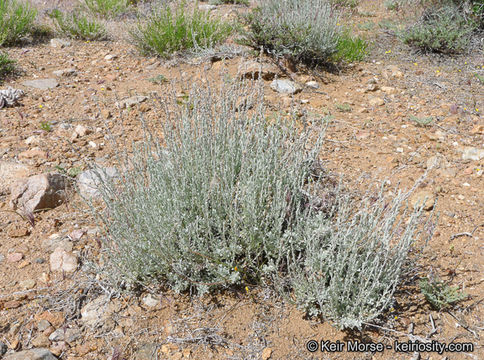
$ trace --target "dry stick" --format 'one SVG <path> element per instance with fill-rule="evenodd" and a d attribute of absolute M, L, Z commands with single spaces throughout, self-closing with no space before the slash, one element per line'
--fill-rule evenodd
<path fill-rule="evenodd" d="M 429 339 L 423 338 L 419 336 L 414 335 L 405 333 L 403 332 L 388 328 L 373 324 L 369 323 L 363 322 L 363 324 L 377 328 L 395 333 L 399 335 L 408 337 L 411 341 L 415 341 L 417 340 L 424 343 L 427 343 L 432 342 Z"/>
<path fill-rule="evenodd" d="M 473 334 L 476 339 L 480 339 L 479 335 L 473 330 L 468 326 L 462 323 L 452 312 L 448 310 L 447 313 L 451 315 L 457 322 L 460 326 L 472 334 Z"/>
<path fill-rule="evenodd" d="M 481 226 L 484 226 L 484 223 L 476 226 L 475 227 L 471 232 L 463 232 L 455 234 L 450 237 L 450 240 L 453 240 L 458 237 L 464 236 L 473 237 L 473 233 Z"/>

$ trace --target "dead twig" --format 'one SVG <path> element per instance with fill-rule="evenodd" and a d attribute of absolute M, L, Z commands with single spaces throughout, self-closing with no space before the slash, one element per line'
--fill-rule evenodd
<path fill-rule="evenodd" d="M 475 226 L 473 230 L 470 232 L 463 232 L 455 234 L 450 237 L 450 240 L 453 240 L 458 237 L 465 236 L 472 237 L 474 233 L 480 226 L 484 226 L 484 224 L 480 224 L 476 226 Z"/>

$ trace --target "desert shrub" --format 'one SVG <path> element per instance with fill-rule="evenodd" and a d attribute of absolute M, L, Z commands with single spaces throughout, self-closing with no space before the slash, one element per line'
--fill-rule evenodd
<path fill-rule="evenodd" d="M 327 0 L 269 0 L 262 3 L 261 6 L 244 18 L 249 29 L 245 37 L 248 44 L 256 48 L 262 47 L 268 52 L 276 56 L 287 57 L 294 61 L 313 64 L 324 63 L 330 60 L 331 56 L 337 52 L 340 33 L 338 26 L 338 15 Z"/>
<path fill-rule="evenodd" d="M 401 193 L 389 202 L 381 193 L 373 197 L 367 196 L 357 203 L 344 195 L 339 196 L 338 213 L 333 221 L 317 219 L 302 232 L 305 251 L 303 256 L 296 253 L 289 255 L 298 261 L 289 261 L 289 283 L 294 292 L 297 303 L 312 315 L 321 315 L 334 321 L 342 328 L 360 328 L 365 322 L 369 322 L 382 314 L 392 301 L 394 292 L 409 267 L 409 253 L 420 235 L 415 232 L 422 214 L 422 209 L 414 211 L 410 216 L 407 224 L 403 225 L 402 208 L 405 203 L 406 195 Z"/>
<path fill-rule="evenodd" d="M 34 21 L 38 12 L 27 3 L 16 1 L 18 0 L 0 0 L 0 46 L 7 45 L 11 45 L 19 41 L 24 36 L 29 34 L 34 27 Z"/>
<path fill-rule="evenodd" d="M 472 35 L 477 27 L 477 23 L 473 20 L 465 16 L 460 10 L 460 8 L 453 5 L 447 5 L 428 8 L 425 12 L 420 21 L 407 29 L 400 35 L 405 43 L 416 47 L 424 51 L 444 53 L 459 53 L 464 51 L 468 46 Z"/>
<path fill-rule="evenodd" d="M 465 299 L 467 295 L 459 291 L 458 287 L 452 287 L 447 283 L 439 279 L 424 279 L 419 282 L 422 294 L 424 295 L 426 299 L 432 306 L 434 308 L 438 310 L 447 309 L 456 303 L 460 301 Z"/>
<path fill-rule="evenodd" d="M 158 281 L 178 291 L 190 289 L 203 293 L 211 288 L 259 282 L 270 273 L 271 266 L 280 253 L 283 239 L 289 236 L 293 223 L 302 220 L 298 215 L 304 210 L 298 205 L 303 201 L 302 185 L 309 179 L 311 165 L 319 148 L 308 153 L 306 149 L 309 143 L 307 134 L 299 134 L 289 126 L 284 126 L 282 122 L 270 123 L 266 120 L 263 107 L 260 103 L 252 110 L 248 110 L 251 104 L 257 103 L 257 93 L 248 94 L 240 104 L 240 96 L 248 90 L 235 85 L 226 88 L 217 96 L 207 89 L 197 89 L 197 83 L 185 101 L 171 102 L 178 109 L 163 122 L 164 146 L 152 139 L 135 151 L 135 156 L 126 167 L 133 169 L 123 173 L 123 192 L 118 194 L 115 183 L 104 184 L 104 198 L 109 216 L 104 218 L 111 258 L 127 280 L 144 282 Z"/>
<path fill-rule="evenodd" d="M 128 7 L 130 3 L 130 0 L 83 0 L 83 5 L 92 15 L 99 16 L 104 18 L 108 18 L 113 17 L 125 11 Z"/>
<path fill-rule="evenodd" d="M 95 19 L 81 12 L 75 11 L 69 14 L 63 14 L 60 10 L 56 9 L 49 13 L 49 17 L 53 20 L 57 30 L 62 34 L 70 38 L 85 40 L 101 40 L 107 38 L 105 27 Z"/>
<path fill-rule="evenodd" d="M 350 62 L 361 61 L 364 59 L 368 52 L 368 43 L 363 39 L 359 37 L 353 36 L 347 32 L 342 34 L 338 39 L 337 49 L 336 53 L 331 57 L 335 61 L 346 61 Z"/>
<path fill-rule="evenodd" d="M 196 8 L 192 10 L 188 10 L 184 2 L 172 10 L 168 5 L 158 9 L 148 18 L 146 22 L 139 22 L 136 28 L 130 32 L 134 41 L 142 53 L 147 54 L 155 54 L 163 57 L 167 57 L 178 51 L 209 48 L 223 41 L 230 35 L 232 28 L 229 24 L 217 19 L 211 19 L 209 14 Z"/>
<path fill-rule="evenodd" d="M 333 6 L 340 7 L 345 7 L 352 8 L 352 9 L 357 7 L 359 2 L 358 0 L 330 0 L 330 2 Z"/>
<path fill-rule="evenodd" d="M 16 61 L 9 58 L 8 54 L 0 51 L 0 84 L 1 84 L 7 75 L 12 74 L 15 70 L 15 65 Z"/>
<path fill-rule="evenodd" d="M 366 196 L 360 203 L 333 189 L 333 201 L 323 200 L 328 193 L 321 176 L 315 175 L 314 165 L 321 148 L 320 132 L 313 133 L 308 129 L 297 130 L 293 121 L 276 116 L 268 117 L 262 100 L 261 86 L 247 90 L 253 85 L 236 82 L 231 84 L 225 83 L 220 91 L 194 84 L 187 98 L 161 101 L 166 111 L 162 124 L 162 137 L 154 136 L 154 130 L 146 132 L 145 140 L 134 147 L 133 155 L 120 154 L 119 176 L 110 178 L 99 171 L 99 185 L 105 207 L 103 212 L 92 211 L 99 217 L 105 233 L 104 246 L 113 277 L 117 284 L 145 284 L 160 283 L 177 291 L 194 291 L 201 294 L 214 289 L 259 284 L 273 285 L 283 293 L 295 296 L 297 303 L 311 315 L 321 314 L 344 327 L 358 327 L 380 315 L 391 302 L 394 291 L 407 270 L 410 248 L 421 235 L 415 230 L 421 223 L 421 208 L 414 211 L 409 218 L 401 210 L 407 195 L 398 194 L 392 202 L 382 196 Z"/>

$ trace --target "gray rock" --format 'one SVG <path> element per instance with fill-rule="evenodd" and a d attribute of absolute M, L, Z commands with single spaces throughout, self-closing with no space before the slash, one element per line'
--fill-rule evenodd
<path fill-rule="evenodd" d="M 45 348 L 35 348 L 37 349 L 32 349 L 18 352 L 8 355 L 3 358 L 5 360 L 54 360 L 58 359 L 47 349 Z"/>
<path fill-rule="evenodd" d="M 60 341 L 64 341 L 70 344 L 75 342 L 75 341 L 81 337 L 81 332 L 77 329 L 70 328 L 66 329 L 60 328 L 56 330 L 51 334 L 50 335 L 48 339 L 51 341 L 55 342 Z"/>
<path fill-rule="evenodd" d="M 46 78 L 48 79 L 42 79 L 30 80 L 22 82 L 22 85 L 42 90 L 46 90 L 54 88 L 58 86 L 59 85 L 56 79 L 50 78 Z"/>
<path fill-rule="evenodd" d="M 154 360 L 158 358 L 157 354 L 158 344 L 149 343 L 148 344 L 144 344 L 140 346 L 136 352 L 135 351 L 134 358 L 136 360 Z"/>
<path fill-rule="evenodd" d="M 462 159 L 465 160 L 469 160 L 478 161 L 484 158 L 484 149 L 478 149 L 474 147 L 467 147 L 463 149 Z"/>
<path fill-rule="evenodd" d="M 70 46 L 71 44 L 70 42 L 62 39 L 56 38 L 50 40 L 50 45 L 55 48 L 62 48 Z"/>
<path fill-rule="evenodd" d="M 293 94 L 297 93 L 301 91 L 301 88 L 294 82 L 290 80 L 284 79 L 280 80 L 273 80 L 270 86 L 273 90 L 279 93 L 286 94 Z"/>
<path fill-rule="evenodd" d="M 317 89 L 319 88 L 319 86 L 318 82 L 314 81 L 308 81 L 306 84 L 306 86 L 310 88 Z"/>
<path fill-rule="evenodd" d="M 52 74 L 59 77 L 66 76 L 73 76 L 77 74 L 77 73 L 76 69 L 70 68 L 68 69 L 64 69 L 53 71 Z"/>
<path fill-rule="evenodd" d="M 137 95 L 139 96 L 133 96 L 129 98 L 122 100 L 118 103 L 117 104 L 121 109 L 130 107 L 136 105 L 137 105 L 147 100 L 148 98 L 145 96 Z"/>
<path fill-rule="evenodd" d="M 11 188 L 11 199 L 10 204 L 14 210 L 18 209 L 22 210 L 26 214 L 34 212 L 36 210 L 54 208 L 62 203 L 65 199 L 66 195 L 65 196 L 66 183 L 64 177 L 60 174 L 49 173 L 32 176 L 25 179 L 18 180 Z"/>
<path fill-rule="evenodd" d="M 107 181 L 118 176 L 117 168 L 111 167 L 102 168 L 98 166 L 97 168 L 85 171 L 80 174 L 77 178 L 77 183 L 79 192 L 82 197 L 87 198 L 97 198 L 101 197 L 101 192 L 98 190 L 102 182 Z"/>
<path fill-rule="evenodd" d="M 4 161 L 0 161 L 0 193 L 4 193 L 8 192 L 11 186 L 17 181 L 22 178 L 26 177 L 33 171 L 32 167 L 17 163 Z"/>

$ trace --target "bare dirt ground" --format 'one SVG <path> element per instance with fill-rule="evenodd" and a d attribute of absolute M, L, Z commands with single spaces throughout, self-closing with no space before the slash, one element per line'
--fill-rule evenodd
<path fill-rule="evenodd" d="M 45 347 L 61 359 L 345 359 L 419 359 L 416 354 L 386 350 L 382 353 L 309 353 L 305 346 L 309 339 L 338 341 L 356 340 L 385 343 L 420 339 L 474 344 L 474 351 L 465 353 L 420 353 L 422 359 L 483 359 L 484 311 L 483 306 L 484 158 L 465 158 L 469 148 L 484 149 L 484 87 L 474 74 L 484 74 L 483 51 L 453 58 L 419 55 L 399 43 L 384 24 L 401 21 L 403 15 L 385 10 L 382 1 L 362 1 L 349 18 L 356 30 L 374 43 L 366 62 L 351 65 L 337 73 L 313 73 L 301 71 L 291 75 L 295 81 L 303 84 L 311 80 L 318 82 L 319 89 L 306 88 L 292 96 L 281 96 L 269 87 L 271 81 L 265 81 L 266 102 L 278 109 L 294 106 L 311 117 L 332 114 L 321 159 L 332 173 L 343 175 L 346 183 L 363 189 L 378 180 L 387 179 L 388 192 L 399 182 L 402 188 L 411 188 L 428 169 L 428 175 L 417 190 L 431 195 L 440 216 L 436 231 L 419 262 L 418 276 L 437 275 L 464 290 L 469 296 L 452 310 L 440 312 L 432 309 L 420 292 L 416 280 L 397 293 L 397 305 L 377 327 L 369 326 L 359 332 L 340 331 L 328 322 L 306 318 L 304 314 L 269 291 L 256 288 L 244 293 L 226 293 L 198 298 L 166 292 L 151 294 L 146 290 L 137 296 L 114 293 L 90 275 L 86 264 L 98 259 L 101 234 L 78 195 L 72 192 L 68 202 L 54 209 L 35 214 L 35 226 L 10 211 L 8 187 L 0 185 L 0 340 L 12 350 Z M 9 49 L 10 57 L 17 59 L 23 73 L 2 85 L 22 89 L 26 93 L 19 106 L 0 109 L 0 161 L 18 162 L 27 165 L 26 175 L 73 169 L 83 170 L 87 161 L 108 166 L 114 162 L 115 149 L 109 139 L 110 134 L 129 141 L 142 139 L 140 114 L 151 120 L 160 116 L 151 100 L 156 94 L 164 94 L 171 88 L 169 83 L 156 84 L 149 80 L 159 75 L 183 83 L 206 77 L 220 82 L 220 72 L 235 75 L 240 64 L 254 58 L 247 52 L 234 58 L 217 61 L 202 57 L 185 61 L 168 61 L 140 56 L 132 45 L 122 37 L 104 42 L 70 41 L 70 46 L 55 49 L 48 42 Z M 59 243 L 75 254 L 82 265 L 74 274 L 50 271 L 50 254 Z M 59 86 L 43 91 L 22 85 L 25 80 L 55 78 Z M 120 109 L 115 103 L 134 95 L 148 96 L 147 101 L 127 109 Z M 224 15 L 233 10 L 232 6 L 219 6 L 213 13 Z M 75 74 L 55 76 L 52 71 L 74 68 Z M 418 124 L 411 116 L 421 119 L 432 117 L 433 121 L 427 125 Z M 77 125 L 89 130 L 72 138 Z"/>

